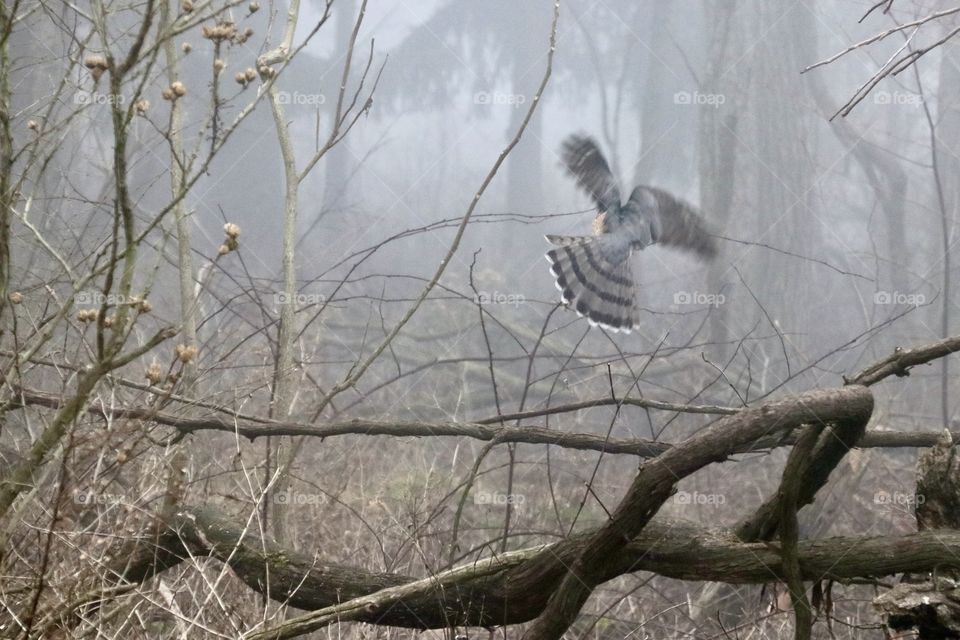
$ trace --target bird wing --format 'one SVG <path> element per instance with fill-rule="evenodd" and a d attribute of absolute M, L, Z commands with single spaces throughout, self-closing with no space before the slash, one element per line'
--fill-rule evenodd
<path fill-rule="evenodd" d="M 591 196 L 601 211 L 605 211 L 609 209 L 620 205 L 620 196 L 618 187 L 607 162 L 595 141 L 591 138 L 583 135 L 573 134 L 562 145 L 562 156 L 564 164 L 569 172 L 576 180 L 578 185 Z"/>
<path fill-rule="evenodd" d="M 658 188 L 643 186 L 638 186 L 632 192 L 626 207 L 629 211 L 645 214 L 641 217 L 649 216 L 652 228 L 652 241 L 679 249 L 694 252 L 703 259 L 711 259 L 716 256 L 717 250 L 714 237 L 709 233 L 700 213 L 691 205 Z"/>

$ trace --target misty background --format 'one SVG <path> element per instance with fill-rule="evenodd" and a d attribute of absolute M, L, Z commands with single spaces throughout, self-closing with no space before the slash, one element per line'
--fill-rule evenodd
<path fill-rule="evenodd" d="M 358 385 L 324 409 L 321 420 L 469 421 L 591 398 L 628 395 L 672 402 L 738 407 L 778 394 L 834 385 L 897 348 L 957 333 L 957 263 L 952 258 L 960 190 L 960 48 L 951 40 L 896 76 L 885 78 L 846 116 L 835 115 L 864 83 L 898 50 L 931 45 L 955 28 L 955 15 L 877 42 L 802 74 L 804 69 L 886 29 L 949 6 L 939 2 L 901 2 L 858 23 L 872 2 L 563 0 L 552 77 L 528 126 L 483 197 L 439 285 Z M 316 401 L 376 348 L 431 278 L 490 168 L 520 126 L 545 71 L 553 3 L 545 0 L 371 1 L 356 38 L 355 70 L 371 62 L 365 86 L 380 78 L 364 116 L 303 181 L 299 197 L 297 258 L 298 386 L 290 416 L 313 421 Z M 597 524 L 618 500 L 637 467 L 633 459 L 515 444 L 488 453 L 481 442 L 354 437 L 305 442 L 294 467 L 291 491 L 320 498 L 289 514 L 285 537 L 301 550 L 337 540 L 331 551 L 379 570 L 438 568 L 454 557 L 446 546 L 462 480 L 477 463 L 482 496 L 523 495 L 512 515 L 510 549 Z M 187 196 L 200 301 L 198 388 L 206 401 L 265 415 L 280 305 L 284 173 L 269 105 L 262 101 Z M 661 187 L 697 206 L 718 241 L 720 256 L 709 265 L 654 245 L 635 258 L 642 327 L 629 335 L 604 332 L 562 307 L 545 256 L 544 234 L 588 235 L 596 211 L 559 164 L 560 143 L 577 131 L 596 138 L 627 193 L 636 183 Z M 35 222 L 52 244 L 87 265 L 111 231 L 109 109 L 99 102 L 105 90 L 78 67 L 74 100 L 84 108 L 62 140 Z M 912 530 L 913 514 L 905 505 L 876 505 L 876 492 L 910 492 L 916 449 L 851 453 L 816 504 L 800 513 L 803 536 Z M 359 2 L 337 0 L 327 23 L 276 80 L 286 103 L 298 160 L 309 158 L 331 125 Z M 684 491 L 723 494 L 722 504 L 669 502 L 664 512 L 721 526 L 735 522 L 776 486 L 786 452 L 777 450 L 708 469 L 680 484 Z M 871 429 L 935 431 L 956 425 L 955 372 L 944 358 L 880 391 Z M 14 104 L 25 115 L 59 82 L 72 44 L 53 20 L 61 6 L 33 12 L 11 42 L 19 58 Z M 131 189 L 143 221 L 169 200 L 168 106 L 158 93 L 165 83 L 147 79 L 152 109 L 131 126 Z M 709 423 L 709 415 L 659 413 L 625 405 L 515 422 L 625 438 L 677 441 Z M 269 466 L 264 447 L 219 434 L 206 437 L 191 450 L 192 491 L 227 509 L 251 506 L 237 497 L 236 458 Z M 238 5 L 233 18 L 256 37 L 225 48 L 221 122 L 229 123 L 258 89 L 231 81 L 277 41 L 286 6 L 265 2 L 256 14 Z M 182 63 L 186 142 L 206 147 L 211 44 L 190 31 L 176 39 L 193 47 Z M 179 315 L 173 223 L 169 219 L 150 234 L 153 318 L 176 325 Z M 465 508 L 460 549 L 466 556 L 502 533 L 505 503 L 470 499 Z M 25 248 L 19 252 L 20 290 L 72 292 L 55 265 Z M 679 601 L 756 603 L 735 589 L 723 595 L 659 578 L 663 606 Z M 227 222 L 240 226 L 239 251 L 216 257 Z M 324 10 L 308 1 L 295 40 L 306 38 Z M 354 515 L 380 534 L 380 550 L 359 549 L 363 532 Z M 604 593 L 630 591 L 641 579 L 631 575 L 604 586 Z M 844 615 L 869 617 L 870 601 L 851 598 Z M 347 79 L 348 97 L 360 82 L 357 71 Z"/>

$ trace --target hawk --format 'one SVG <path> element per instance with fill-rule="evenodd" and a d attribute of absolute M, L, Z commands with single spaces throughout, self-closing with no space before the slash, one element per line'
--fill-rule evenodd
<path fill-rule="evenodd" d="M 600 149 L 592 138 L 573 134 L 562 145 L 562 158 L 567 170 L 576 180 L 578 186 L 591 196 L 598 208 L 598 214 L 594 222 L 594 236 L 570 236 L 546 235 L 546 240 L 557 247 L 546 253 L 563 302 L 589 321 L 591 325 L 628 333 L 639 326 L 639 312 L 636 302 L 630 259 L 633 253 L 655 244 L 692 252 L 704 260 L 713 259 L 717 251 L 713 237 L 709 234 L 699 213 L 689 204 L 660 189 L 647 186 L 636 186 L 625 203 L 621 203 L 620 190 Z"/>

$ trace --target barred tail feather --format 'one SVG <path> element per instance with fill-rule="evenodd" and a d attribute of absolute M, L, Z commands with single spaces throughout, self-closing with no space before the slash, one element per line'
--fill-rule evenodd
<path fill-rule="evenodd" d="M 551 236 L 547 239 L 559 246 L 546 254 L 563 302 L 587 319 L 590 324 L 628 333 L 639 326 L 639 316 L 634 297 L 634 286 L 628 258 L 615 262 L 606 259 L 603 244 L 595 237 L 579 237 Z"/>

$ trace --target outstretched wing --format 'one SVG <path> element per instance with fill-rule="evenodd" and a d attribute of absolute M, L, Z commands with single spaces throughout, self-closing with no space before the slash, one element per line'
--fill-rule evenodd
<path fill-rule="evenodd" d="M 713 259 L 717 252 L 715 239 L 708 231 L 700 213 L 693 207 L 687 203 L 658 188 L 643 186 L 638 186 L 633 190 L 627 205 L 628 209 L 649 215 L 652 225 L 652 240 L 657 243 L 676 248 L 694 252 L 703 259 Z"/>
<path fill-rule="evenodd" d="M 620 195 L 616 182 L 604 157 L 595 141 L 590 137 L 574 134 L 563 143 L 562 150 L 563 161 L 569 173 L 576 178 L 577 184 L 591 196 L 601 211 L 605 211 L 620 204 Z"/>

